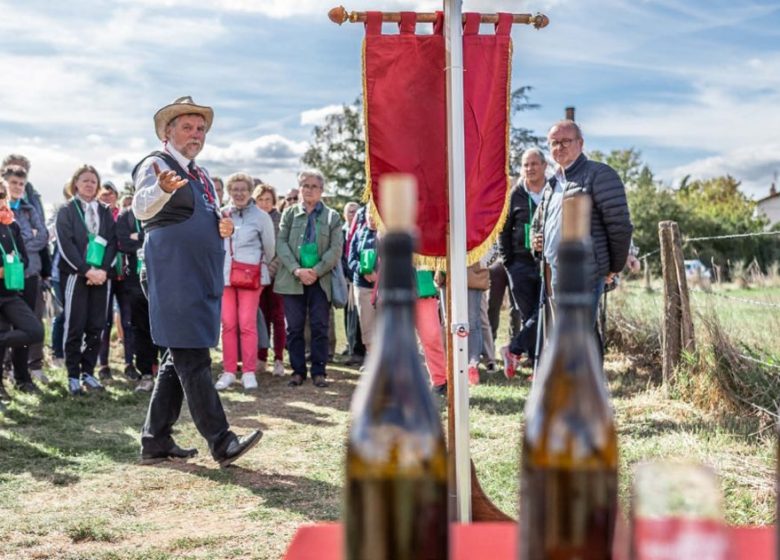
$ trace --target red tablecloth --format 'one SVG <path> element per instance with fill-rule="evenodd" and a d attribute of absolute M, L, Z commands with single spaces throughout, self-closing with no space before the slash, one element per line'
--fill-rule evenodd
<path fill-rule="evenodd" d="M 475 523 L 468 525 L 453 525 L 452 532 L 451 560 L 513 560 L 517 557 L 515 553 L 517 532 L 516 523 Z M 303 526 L 298 529 L 285 555 L 285 560 L 342 560 L 342 529 L 340 524 L 331 523 Z M 774 560 L 774 527 L 731 527 L 729 531 L 732 550 L 731 560 Z"/>

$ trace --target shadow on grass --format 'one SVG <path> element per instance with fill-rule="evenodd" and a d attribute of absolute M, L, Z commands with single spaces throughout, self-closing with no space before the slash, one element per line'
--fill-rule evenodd
<path fill-rule="evenodd" d="M 525 405 L 526 397 L 513 396 L 497 398 L 493 397 L 471 396 L 469 401 L 470 408 L 474 408 L 488 414 L 504 416 L 520 414 L 523 410 Z"/>
<path fill-rule="evenodd" d="M 313 521 L 325 521 L 339 519 L 342 487 L 324 481 L 298 476 L 274 473 L 269 474 L 234 465 L 225 469 L 215 469 L 192 463 L 178 463 L 168 462 L 155 466 L 155 468 L 169 469 L 205 478 L 220 483 L 237 485 L 247 489 L 263 499 L 263 508 L 273 508 L 297 514 Z M 260 516 L 260 512 L 255 512 L 250 514 Z"/>
<path fill-rule="evenodd" d="M 711 434 L 717 430 L 721 433 L 726 433 L 739 439 L 755 436 L 760 429 L 760 420 L 756 418 L 743 418 L 725 417 L 714 419 L 696 419 L 677 421 L 667 418 L 658 419 L 654 418 L 641 417 L 633 421 L 629 418 L 625 418 L 621 423 L 620 432 L 629 433 L 632 438 L 644 439 L 668 435 L 675 433 L 704 433 Z"/>

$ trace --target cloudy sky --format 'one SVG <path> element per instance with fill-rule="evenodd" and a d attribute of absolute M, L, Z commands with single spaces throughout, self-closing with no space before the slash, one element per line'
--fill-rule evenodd
<path fill-rule="evenodd" d="M 151 116 L 161 106 L 184 94 L 215 108 L 215 123 L 200 161 L 220 175 L 243 169 L 277 186 L 282 193 L 289 189 L 314 126 L 326 113 L 360 95 L 360 45 L 363 27 L 346 24 L 340 28 L 327 20 L 326 13 L 339 0 L 72 0 L 68 2 L 0 0 L 0 76 L 0 153 L 23 152 L 33 161 L 31 181 L 53 202 L 74 169 L 84 161 L 96 165 L 106 177 L 123 182 L 136 161 L 157 146 Z M 757 199 L 767 194 L 774 172 L 780 170 L 780 3 L 775 0 L 606 0 L 585 2 L 574 0 L 464 0 L 464 11 L 544 12 L 552 19 L 549 28 L 539 31 L 521 25 L 514 28 L 513 86 L 533 85 L 532 99 L 543 107 L 521 115 L 520 124 L 541 133 L 572 104 L 586 135 L 586 149 L 638 148 L 658 177 L 671 184 L 686 174 L 701 177 L 730 173 L 743 181 L 744 191 Z M 441 10 L 441 1 L 363 0 L 347 9 Z"/>

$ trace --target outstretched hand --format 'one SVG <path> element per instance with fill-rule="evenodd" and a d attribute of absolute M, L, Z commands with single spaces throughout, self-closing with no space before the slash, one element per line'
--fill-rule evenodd
<path fill-rule="evenodd" d="M 152 165 L 159 185 L 162 190 L 167 193 L 172 193 L 188 184 L 188 181 L 180 177 L 172 170 L 161 171 L 157 163 L 153 161 Z"/>

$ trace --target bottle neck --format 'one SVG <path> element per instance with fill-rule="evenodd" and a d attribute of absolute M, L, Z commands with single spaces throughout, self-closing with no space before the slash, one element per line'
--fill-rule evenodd
<path fill-rule="evenodd" d="M 383 308 L 388 311 L 397 306 L 411 308 L 416 298 L 415 289 L 415 270 L 412 263 L 413 245 L 413 238 L 407 233 L 388 233 L 381 240 L 379 244 L 379 256 L 381 263 L 379 294 L 379 300 Z"/>
<path fill-rule="evenodd" d="M 592 325 L 593 296 L 593 285 L 592 262 L 588 257 L 592 250 L 590 241 L 577 240 L 562 242 L 559 247 L 558 256 L 558 267 L 556 299 L 556 304 L 560 321 L 572 326 L 588 326 Z"/>

